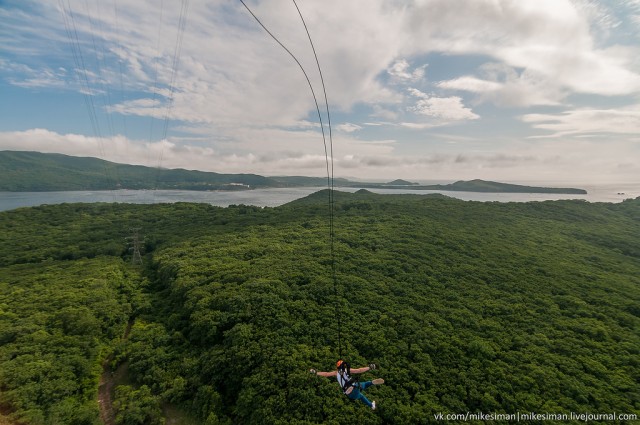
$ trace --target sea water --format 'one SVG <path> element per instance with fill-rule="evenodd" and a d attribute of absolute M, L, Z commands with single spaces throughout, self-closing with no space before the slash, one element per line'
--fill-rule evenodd
<path fill-rule="evenodd" d="M 263 207 L 275 207 L 309 195 L 327 187 L 298 187 L 296 188 L 271 188 L 237 191 L 198 191 L 176 190 L 132 190 L 33 192 L 0 192 L 0 211 L 47 204 L 104 202 L 146 204 L 185 202 L 205 203 L 224 207 L 234 204 L 242 204 Z M 591 202 L 621 202 L 625 199 L 640 197 L 640 183 L 638 184 L 615 184 L 580 186 L 589 192 L 585 195 L 561 194 L 514 193 L 490 193 L 402 189 L 366 189 L 372 192 L 383 194 L 407 194 L 424 195 L 437 193 L 467 201 L 498 202 L 525 202 L 570 199 L 576 199 Z M 360 189 L 339 187 L 336 191 L 354 192 Z"/>

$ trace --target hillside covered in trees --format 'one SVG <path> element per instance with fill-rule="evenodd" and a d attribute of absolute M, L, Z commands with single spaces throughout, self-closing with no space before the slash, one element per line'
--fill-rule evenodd
<path fill-rule="evenodd" d="M 357 186 L 352 184 L 345 184 L 345 186 L 368 188 L 369 189 L 382 189 L 399 188 L 416 190 L 447 191 L 479 192 L 488 193 L 538 193 L 561 194 L 587 194 L 587 190 L 575 188 L 547 187 L 530 186 L 511 184 L 474 179 L 469 181 L 459 181 L 449 184 L 422 185 L 401 180 L 398 180 L 384 184 L 376 183 L 359 183 Z"/>
<path fill-rule="evenodd" d="M 203 190 L 244 190 L 274 187 L 326 187 L 327 177 L 283 176 L 266 177 L 253 174 L 226 174 L 180 169 L 166 169 L 115 163 L 91 157 L 76 157 L 60 154 L 13 151 L 0 151 L 0 191 L 21 192 L 100 190 L 133 189 Z M 526 186 L 479 180 L 463 181 L 442 185 L 421 185 L 400 179 L 385 183 L 373 183 L 355 182 L 340 178 L 331 181 L 337 187 L 455 191 L 506 193 L 533 193 L 586 194 L 586 190 L 573 188 L 543 187 Z"/>
<path fill-rule="evenodd" d="M 116 163 L 92 157 L 77 157 L 60 154 L 12 151 L 0 151 L 0 191 L 57 191 L 90 190 L 141 189 L 217 190 L 240 190 L 259 187 L 275 187 L 283 185 L 276 181 L 256 174 L 223 174 L 181 169 L 165 169 Z"/>
<path fill-rule="evenodd" d="M 111 383 L 109 419 L 118 424 L 290 424 L 409 424 L 433 422 L 438 413 L 492 412 L 603 413 L 640 414 L 640 198 L 616 204 L 557 201 L 522 203 L 465 202 L 437 195 L 376 195 L 363 191 L 353 194 L 335 193 L 335 260 L 339 297 L 334 297 L 330 257 L 328 193 L 323 191 L 279 208 L 260 208 L 242 205 L 222 208 L 200 204 L 144 205 L 106 204 L 67 204 L 20 209 L 0 214 L 0 422 L 27 424 L 99 424 L 106 378 Z M 338 311 L 344 353 L 355 367 L 375 362 L 380 368 L 364 375 L 363 379 L 384 378 L 387 383 L 366 390 L 379 407 L 374 411 L 343 397 L 335 381 L 310 374 L 309 369 L 332 370 L 337 357 Z M 132 265 L 131 239 L 134 228 L 140 228 L 143 265 Z"/>

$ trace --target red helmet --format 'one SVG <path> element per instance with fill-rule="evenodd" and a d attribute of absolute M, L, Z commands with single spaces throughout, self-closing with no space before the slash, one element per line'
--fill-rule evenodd
<path fill-rule="evenodd" d="M 336 368 L 340 368 L 340 366 L 345 362 L 341 359 L 339 360 L 338 360 L 336 364 Z"/>

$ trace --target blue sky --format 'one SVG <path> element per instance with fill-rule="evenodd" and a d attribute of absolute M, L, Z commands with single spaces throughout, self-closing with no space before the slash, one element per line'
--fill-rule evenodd
<path fill-rule="evenodd" d="M 321 63 L 331 113 L 335 175 L 376 180 L 403 178 L 417 181 L 470 179 L 477 178 L 507 182 L 596 183 L 640 183 L 640 0 L 589 1 L 585 0 L 298 0 Z M 268 175 L 322 175 L 326 172 L 323 142 L 315 105 L 305 77 L 291 57 L 263 31 L 239 1 L 153 0 L 0 0 L 0 149 L 54 152 L 153 166 Z M 308 39 L 293 2 L 286 0 L 246 1 L 259 18 L 299 60 L 309 76 L 327 124 L 321 83 Z"/>

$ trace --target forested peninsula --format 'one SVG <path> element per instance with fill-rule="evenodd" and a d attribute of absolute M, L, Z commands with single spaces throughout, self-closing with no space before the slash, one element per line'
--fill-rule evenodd
<path fill-rule="evenodd" d="M 94 158 L 35 152 L 0 151 L 0 191 L 34 191 L 116 190 L 120 189 L 143 190 L 247 190 L 260 188 L 287 187 L 326 187 L 327 179 L 323 177 L 285 176 L 266 177 L 254 174 L 223 174 L 181 169 L 166 169 L 115 163 Z M 517 185 L 480 180 L 462 181 L 444 185 L 421 185 L 400 179 L 385 183 L 371 183 L 355 182 L 340 178 L 336 178 L 331 182 L 337 187 L 427 190 L 514 193 L 586 194 L 586 190 L 573 188 L 539 187 Z"/>
<path fill-rule="evenodd" d="M 423 185 L 415 183 L 411 183 L 401 180 L 383 184 L 367 183 L 358 185 L 357 187 L 370 188 L 397 188 L 417 190 L 457 191 L 495 193 L 538 193 L 561 194 L 587 194 L 587 190 L 574 188 L 541 187 L 509 184 L 475 179 L 470 181 L 459 181 L 449 184 Z"/>
<path fill-rule="evenodd" d="M 223 208 L 200 204 L 66 204 L 24 208 L 0 213 L 0 424 L 249 424 L 418 424 L 435 422 L 438 414 L 489 413 L 611 413 L 640 415 L 640 198 L 615 204 L 562 201 L 519 203 L 466 202 L 439 195 L 376 195 L 364 190 L 351 194 L 335 192 L 333 258 L 331 254 L 329 194 L 326 190 L 274 209 L 239 205 Z M 343 343 L 343 354 L 355 367 L 375 362 L 380 368 L 363 375 L 363 379 L 384 378 L 386 384 L 367 389 L 368 398 L 378 401 L 375 412 L 344 397 L 334 380 L 310 374 L 309 369 L 332 370 L 338 357 L 338 333 Z M 332 263 L 335 267 L 338 297 L 334 293 Z"/>

